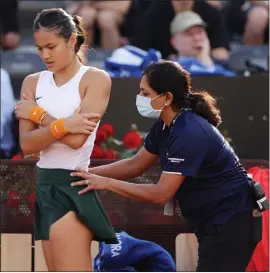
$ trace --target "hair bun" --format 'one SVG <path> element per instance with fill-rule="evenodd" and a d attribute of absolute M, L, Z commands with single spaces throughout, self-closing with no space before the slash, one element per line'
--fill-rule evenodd
<path fill-rule="evenodd" d="M 83 20 L 80 16 L 76 15 L 73 15 L 72 18 L 76 26 L 77 32 L 77 43 L 76 45 L 75 50 L 76 54 L 80 49 L 81 47 L 85 42 L 85 32 L 82 25 L 83 25 Z"/>
<path fill-rule="evenodd" d="M 73 15 L 72 18 L 74 22 L 76 25 L 76 26 L 81 25 L 82 19 L 81 17 L 77 15 Z"/>

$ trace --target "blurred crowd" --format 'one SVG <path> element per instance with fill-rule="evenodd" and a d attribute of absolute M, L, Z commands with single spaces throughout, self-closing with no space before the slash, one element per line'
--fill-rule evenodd
<path fill-rule="evenodd" d="M 234 73 L 228 62 L 232 43 L 253 46 L 268 44 L 269 40 L 269 0 L 123 0 L 117 1 L 95 0 L 88 1 L 62 1 L 62 7 L 72 15 L 76 14 L 82 17 L 84 22 L 84 27 L 87 33 L 87 48 L 97 48 L 113 50 L 129 45 L 146 52 L 150 49 L 155 49 L 160 53 L 162 58 L 178 61 L 184 68 L 193 74 L 209 74 L 229 76 L 233 77 Z M 2 0 L 0 4 L 0 21 L 1 36 L 0 45 L 3 50 L 11 50 L 20 46 L 20 29 L 18 17 L 19 5 L 19 0 Z M 132 57 L 130 52 L 119 51 L 117 57 L 114 66 L 127 64 L 134 65 L 126 61 L 119 60 L 118 56 L 128 56 Z M 117 76 L 122 75 L 122 69 L 118 74 L 108 68 L 108 72 L 111 72 L 111 76 Z M 137 76 L 123 73 L 127 76 Z"/>
<path fill-rule="evenodd" d="M 63 8 L 71 14 L 80 15 L 84 21 L 84 26 L 87 33 L 87 43 L 90 48 L 99 48 L 115 50 L 129 45 L 146 52 L 150 49 L 155 49 L 160 53 L 162 58 L 174 60 L 180 63 L 186 69 L 192 73 L 203 74 L 215 74 L 233 77 L 234 73 L 228 65 L 231 43 L 237 43 L 243 45 L 257 46 L 269 43 L 269 1 L 257 0 L 145 0 L 112 1 L 90 0 L 88 1 L 63 1 Z M 0 47 L 2 51 L 11 51 L 19 47 L 21 38 L 19 19 L 19 0 L 1 0 L 0 5 Z M 14 102 L 9 76 L 5 70 L 1 69 L 1 143 L 0 152 L 2 158 L 9 158 L 12 154 L 12 146 L 9 135 L 13 134 L 9 131 L 4 134 L 6 123 L 10 123 Z M 4 135 L 9 139 L 5 142 Z"/>
<path fill-rule="evenodd" d="M 214 59 L 221 60 L 227 59 L 231 41 L 236 39 L 246 45 L 257 45 L 268 43 L 269 35 L 269 1 L 257 0 L 180 0 L 126 0 L 116 1 L 91 0 L 87 1 L 63 1 L 63 7 L 71 14 L 80 15 L 84 20 L 84 26 L 87 32 L 89 46 L 110 49 L 115 49 L 126 44 L 130 44 L 145 50 L 152 48 L 159 50 L 164 58 L 169 58 L 174 55 L 197 57 L 202 50 L 207 51 Z M 20 45 L 20 30 L 18 16 L 19 0 L 2 0 L 0 5 L 1 45 L 2 49 L 13 49 Z"/>

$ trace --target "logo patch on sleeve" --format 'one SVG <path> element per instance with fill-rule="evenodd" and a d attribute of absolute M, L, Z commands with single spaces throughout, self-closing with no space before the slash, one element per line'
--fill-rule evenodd
<path fill-rule="evenodd" d="M 185 161 L 185 159 L 179 158 L 168 158 L 168 160 L 172 163 L 179 163 Z"/>

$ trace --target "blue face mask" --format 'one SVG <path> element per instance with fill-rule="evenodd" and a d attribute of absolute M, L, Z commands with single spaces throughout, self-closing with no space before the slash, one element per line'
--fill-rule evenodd
<path fill-rule="evenodd" d="M 136 100 L 136 104 L 138 111 L 141 115 L 145 117 L 158 119 L 159 118 L 161 113 L 166 105 L 164 105 L 161 109 L 157 110 L 156 110 L 152 107 L 151 102 L 152 101 L 157 98 L 164 94 L 165 93 L 161 94 L 152 99 L 151 98 L 138 95 L 137 96 Z"/>

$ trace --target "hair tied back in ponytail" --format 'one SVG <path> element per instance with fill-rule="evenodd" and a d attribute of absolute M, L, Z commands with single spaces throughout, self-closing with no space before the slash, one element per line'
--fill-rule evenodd
<path fill-rule="evenodd" d="M 185 99 L 190 100 L 192 100 L 193 99 L 192 94 L 191 92 L 188 92 L 185 97 Z"/>
<path fill-rule="evenodd" d="M 45 29 L 50 32 L 50 31 L 65 39 L 67 41 L 69 41 L 72 34 L 75 34 L 77 38 L 77 41 L 74 48 L 75 53 L 82 64 L 86 64 L 86 59 L 83 50 L 82 50 L 85 45 L 85 32 L 83 28 L 83 21 L 81 17 L 77 15 L 72 16 L 67 12 L 61 8 L 52 8 L 50 9 L 44 9 L 38 13 L 34 21 L 33 28 L 34 33 L 41 30 L 41 29 Z"/>
<path fill-rule="evenodd" d="M 79 20 L 80 16 L 76 15 L 72 15 L 72 18 L 76 26 L 80 24 L 80 18 Z"/>
<path fill-rule="evenodd" d="M 216 127 L 220 124 L 222 120 L 220 115 L 220 111 L 217 107 L 217 103 L 215 98 L 205 91 L 200 91 L 202 92 L 192 92 L 190 96 L 192 108 L 194 112 L 200 115 L 209 121 L 212 125 Z"/>
<path fill-rule="evenodd" d="M 83 50 L 86 46 L 85 47 L 86 34 L 85 30 L 83 28 L 83 20 L 80 16 L 76 15 L 73 15 L 72 18 L 77 30 L 77 42 L 75 46 L 75 52 L 80 61 L 84 64 L 86 64 L 86 59 Z"/>

